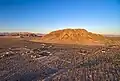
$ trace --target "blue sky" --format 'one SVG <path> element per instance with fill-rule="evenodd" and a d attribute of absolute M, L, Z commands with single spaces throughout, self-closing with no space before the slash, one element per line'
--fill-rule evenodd
<path fill-rule="evenodd" d="M 110 34 L 120 34 L 120 0 L 0 0 L 0 32 L 9 32 L 22 31 L 22 32 L 26 31 L 31 32 L 48 33 L 51 31 L 59 29 L 70 28 L 83 28 L 95 33 Z"/>

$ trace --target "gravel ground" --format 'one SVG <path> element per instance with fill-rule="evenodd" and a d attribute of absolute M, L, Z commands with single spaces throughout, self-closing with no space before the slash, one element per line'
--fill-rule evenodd
<path fill-rule="evenodd" d="M 40 43 L 36 43 L 30 42 L 24 40 L 11 38 L 0 38 L 0 81 L 120 81 L 120 46 L 106 46 L 108 47 L 102 46 L 89 46 L 71 45 L 64 45 Z"/>

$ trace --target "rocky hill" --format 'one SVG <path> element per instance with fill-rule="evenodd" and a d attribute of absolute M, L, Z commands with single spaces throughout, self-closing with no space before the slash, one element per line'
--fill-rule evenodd
<path fill-rule="evenodd" d="M 86 45 L 93 44 L 91 45 L 95 44 L 99 44 L 97 45 L 101 44 L 105 44 L 106 40 L 107 40 L 103 35 L 97 34 L 92 33 L 87 31 L 88 30 L 82 29 L 62 29 L 64 30 L 60 30 L 54 31 L 42 37 L 41 40 L 43 42 L 56 43 L 71 44 L 88 44 Z"/>

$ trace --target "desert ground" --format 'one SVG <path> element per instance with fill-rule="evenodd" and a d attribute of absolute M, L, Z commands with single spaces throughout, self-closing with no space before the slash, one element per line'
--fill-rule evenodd
<path fill-rule="evenodd" d="M 1 36 L 0 41 L 0 81 L 120 81 L 120 47 L 119 45 L 99 46 L 91 45 L 87 45 L 63 44 L 40 43 L 35 42 L 31 42 L 25 39 L 17 38 L 2 38 Z"/>

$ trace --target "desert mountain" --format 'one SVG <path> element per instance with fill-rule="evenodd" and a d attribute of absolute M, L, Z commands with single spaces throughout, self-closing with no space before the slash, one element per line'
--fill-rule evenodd
<path fill-rule="evenodd" d="M 82 29 L 62 29 L 64 30 L 59 30 L 51 32 L 52 33 L 47 34 L 41 38 L 42 43 L 43 42 L 56 43 L 70 44 L 68 43 L 73 44 L 105 44 L 103 43 L 107 40 L 106 39 L 103 35 L 97 34 L 92 33 L 87 31 L 88 30 Z"/>

